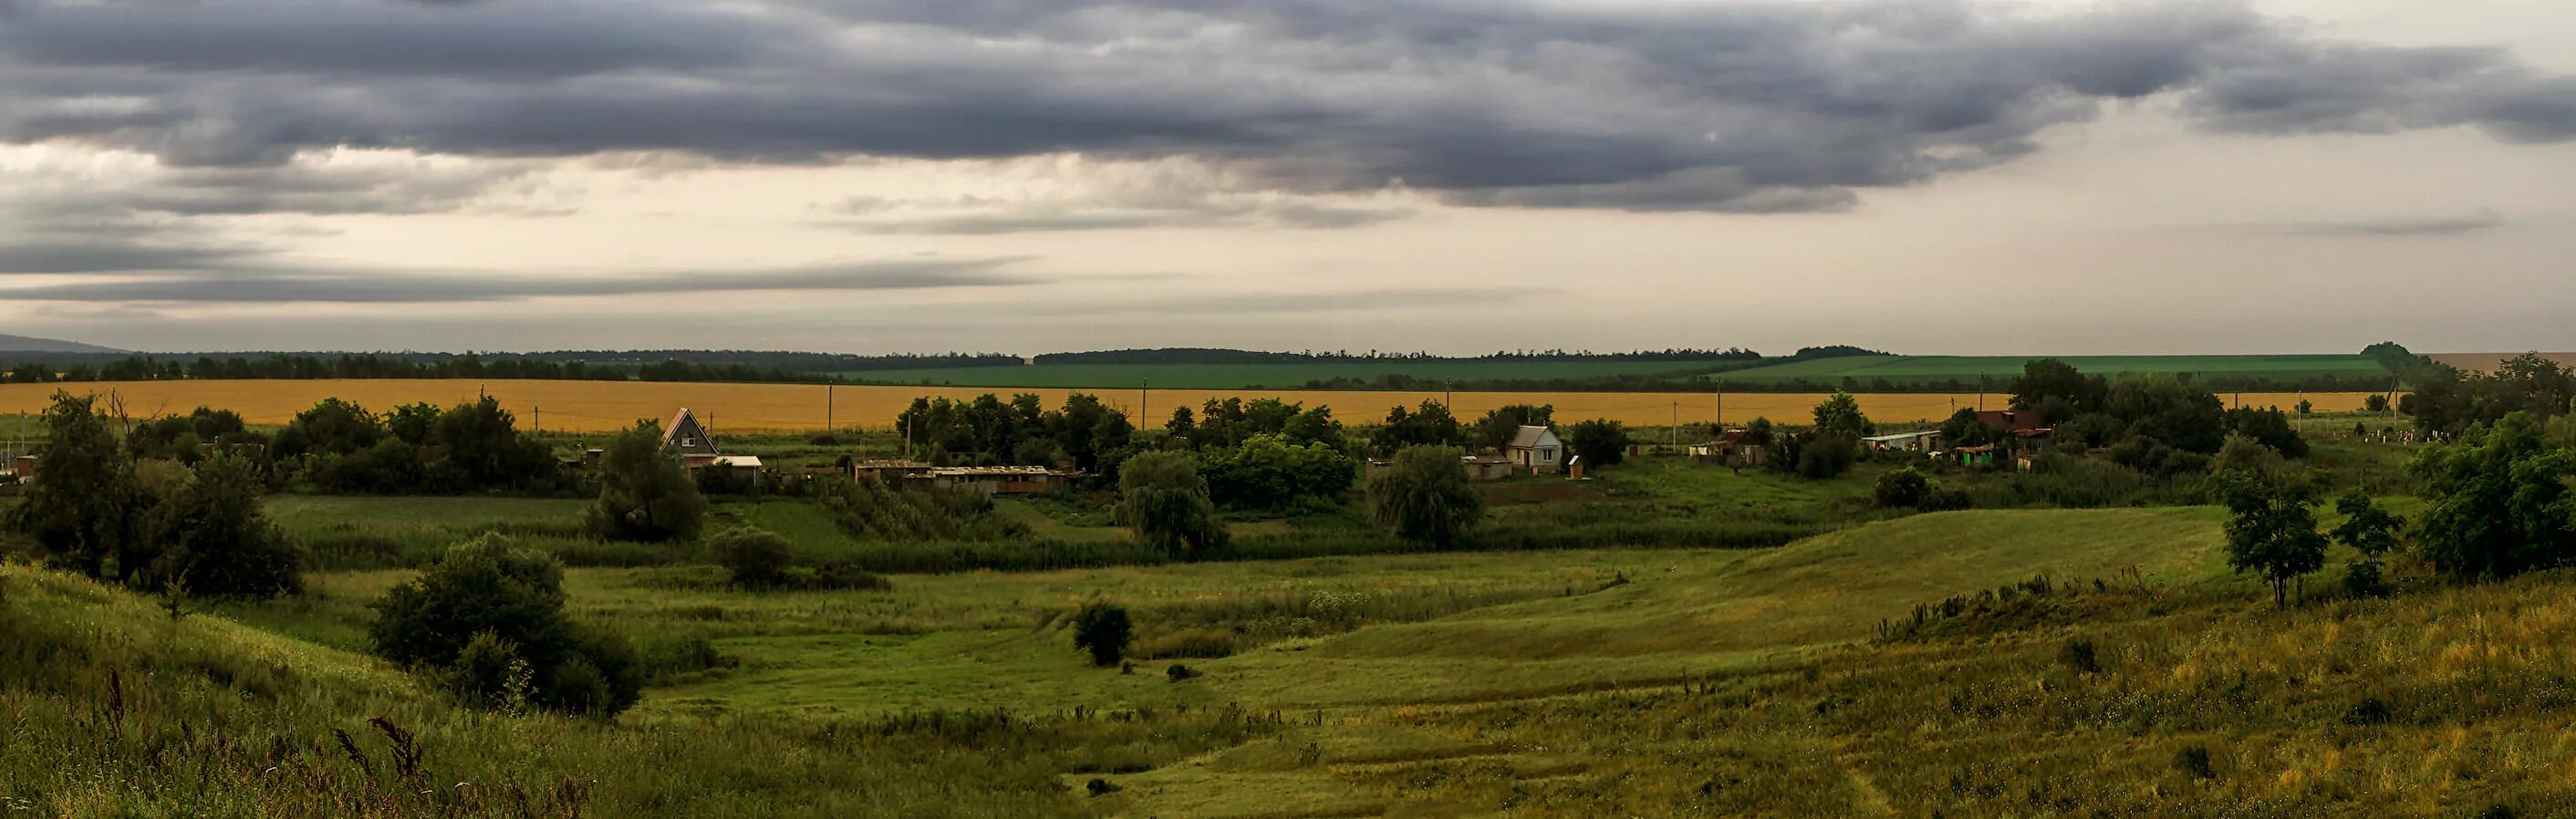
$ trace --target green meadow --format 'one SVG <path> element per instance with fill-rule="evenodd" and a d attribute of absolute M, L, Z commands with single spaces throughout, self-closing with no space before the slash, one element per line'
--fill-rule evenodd
<path fill-rule="evenodd" d="M 1882 380 L 1901 386 L 1956 383 L 1974 385 L 1982 379 L 2001 385 L 2019 376 L 2025 363 L 2036 356 L 1856 356 L 1795 361 L 1733 370 L 1706 377 L 1744 384 L 1795 382 L 1838 383 L 1848 378 L 1866 385 Z M 2191 374 L 2196 380 L 2254 379 L 2385 378 L 2390 374 L 2377 361 L 2361 355 L 2323 354 L 2315 355 L 2065 356 L 2055 357 L 2088 374 L 2155 373 Z"/>
<path fill-rule="evenodd" d="M 1170 389 L 1294 389 L 1311 383 L 1344 380 L 1374 382 L 1391 375 L 1434 381 L 1552 380 L 1695 373 L 1743 363 L 1723 361 L 1482 361 L 1386 359 L 1277 364 L 1049 364 L 839 372 L 840 377 L 871 383 L 998 388 L 1133 388 L 1146 385 Z"/>

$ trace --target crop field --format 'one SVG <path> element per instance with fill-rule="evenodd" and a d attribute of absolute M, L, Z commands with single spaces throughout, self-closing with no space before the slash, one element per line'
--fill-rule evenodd
<path fill-rule="evenodd" d="M 1865 383 L 1881 379 L 1898 385 L 1955 382 L 1977 384 L 1982 377 L 2001 389 L 2020 374 L 2029 356 L 1860 356 L 1809 360 L 1729 371 L 1715 377 L 1738 383 L 1797 381 L 1839 382 L 1847 377 Z M 2152 373 L 2190 373 L 2203 380 L 2225 377 L 2310 378 L 2386 377 L 2389 373 L 2378 363 L 2361 355 L 2212 355 L 2204 356 L 2057 356 L 2087 374 Z"/>
<path fill-rule="evenodd" d="M 2493 370 L 2503 361 L 2517 356 L 2521 353 L 2444 353 L 2425 356 L 2440 363 L 2464 370 L 2484 372 Z M 2576 352 L 2545 352 L 2538 355 L 2564 366 L 2576 366 Z"/>
<path fill-rule="evenodd" d="M 845 377 L 883 383 L 1004 388 L 1023 387 L 1109 389 L 1154 385 L 1167 388 L 1222 390 L 1253 388 L 1288 389 L 1314 382 L 1341 379 L 1374 381 L 1388 374 L 1447 381 L 1576 379 L 1628 375 L 1656 375 L 1698 372 L 1746 363 L 1734 361 L 1447 361 L 1410 362 L 1398 359 L 1274 364 L 1056 364 L 859 371 L 838 373 Z"/>
<path fill-rule="evenodd" d="M 517 415 L 523 428 L 576 433 L 616 432 L 644 418 L 659 422 L 685 406 L 720 435 L 729 432 L 786 432 L 846 428 L 886 429 L 915 397 L 940 396 L 963 400 L 988 392 L 1037 394 L 1051 407 L 1076 390 L 769 384 L 488 380 L 209 380 L 0 385 L 0 416 L 39 413 L 58 389 L 110 397 L 134 418 L 187 412 L 199 405 L 233 410 L 253 424 L 280 425 L 324 398 L 338 397 L 380 412 L 413 401 L 453 406 L 489 393 Z M 1493 409 L 1514 404 L 1552 404 L 1561 423 L 1603 417 L 1635 425 L 1743 423 L 1760 416 L 1785 421 L 1805 418 L 1824 395 L 1791 393 L 1424 392 L 1308 390 L 1155 389 L 1086 390 L 1146 425 L 1158 425 L 1177 406 L 1197 407 L 1209 400 L 1275 398 L 1311 406 L 1331 406 L 1346 423 L 1363 424 L 1383 418 L 1388 408 L 1444 400 L 1463 418 L 1473 419 Z M 2009 397 L 2001 393 L 1857 394 L 1863 412 L 1881 422 L 1903 423 L 1939 420 L 1962 408 L 2001 408 Z M 2304 396 L 2324 412 L 2360 410 L 2367 393 L 2247 393 L 2220 397 L 2252 406 L 2291 406 Z"/>

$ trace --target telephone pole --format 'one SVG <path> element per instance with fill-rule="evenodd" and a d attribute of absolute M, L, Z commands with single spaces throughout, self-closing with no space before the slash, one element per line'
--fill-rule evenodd
<path fill-rule="evenodd" d="M 827 384 L 826 389 L 827 400 L 826 425 L 825 432 L 833 431 L 834 414 L 834 391 L 837 385 Z"/>

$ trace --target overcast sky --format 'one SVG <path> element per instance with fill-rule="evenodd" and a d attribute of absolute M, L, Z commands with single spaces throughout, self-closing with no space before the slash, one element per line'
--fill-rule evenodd
<path fill-rule="evenodd" d="M 724 0 L 222 0 L 197 3 L 0 1 L 0 331 L 148 350 L 701 348 L 1035 352 L 1139 346 L 1484 351 L 1859 344 L 1914 353 L 2345 352 L 2388 338 L 2424 351 L 2576 350 L 2576 3 L 2503 0 L 2050 1 L 1718 0 Z"/>

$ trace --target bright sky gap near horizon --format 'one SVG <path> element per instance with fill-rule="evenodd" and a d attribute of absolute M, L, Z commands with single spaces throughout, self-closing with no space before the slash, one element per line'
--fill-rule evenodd
<path fill-rule="evenodd" d="M 1388 0 L 1384 2 L 908 0 L 419 0 L 241 0 L 194 4 L 0 0 L 0 332 L 147 350 L 751 348 L 845 352 L 1046 351 L 1155 346 L 1436 351 L 1858 345 L 1922 354 L 2349 352 L 2383 339 L 2424 351 L 2576 349 L 2576 3 L 2343 0 L 1976 2 L 1969 0 Z"/>

